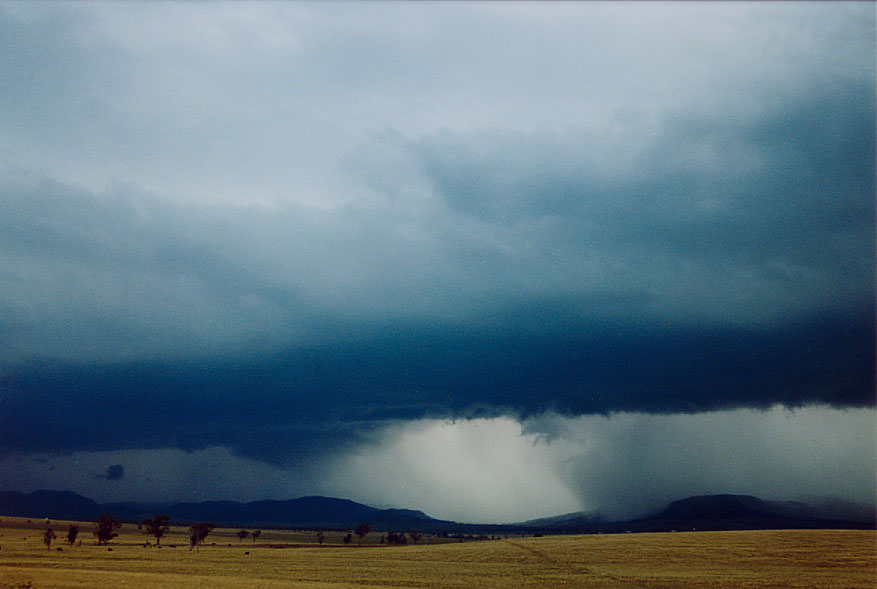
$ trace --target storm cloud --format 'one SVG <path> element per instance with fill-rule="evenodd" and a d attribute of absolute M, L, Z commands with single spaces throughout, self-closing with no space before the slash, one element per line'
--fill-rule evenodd
<path fill-rule="evenodd" d="M 764 410 L 742 409 L 686 414 L 623 413 L 569 417 L 547 412 L 520 422 L 507 416 L 449 421 L 432 419 L 401 421 L 380 429 L 362 443 L 294 470 L 248 459 L 218 446 L 190 452 L 168 449 L 33 454 L 30 460 L 13 454 L 0 458 L 4 476 L 0 489 L 35 490 L 63 482 L 101 501 L 204 501 L 221 497 L 240 501 L 285 498 L 315 493 L 349 498 L 376 506 L 413 505 L 434 517 L 470 522 L 504 523 L 583 510 L 607 519 L 627 519 L 655 513 L 671 501 L 693 494 L 728 493 L 754 494 L 767 499 L 819 502 L 832 498 L 872 505 L 877 488 L 877 467 L 873 459 L 875 409 L 834 409 L 819 405 L 795 409 L 776 406 Z M 110 459 L 139 465 L 111 484 L 88 474 Z"/>
<path fill-rule="evenodd" d="M 821 497 L 841 497 L 866 504 L 872 503 L 877 487 L 873 457 L 875 410 L 842 410 L 819 407 L 788 409 L 777 406 L 764 410 L 742 409 L 692 414 L 619 413 L 609 416 L 565 417 L 548 412 L 520 423 L 504 417 L 456 422 L 433 421 L 388 429 L 380 441 L 332 462 L 322 475 L 326 486 L 332 491 L 347 488 L 365 501 L 380 502 L 386 488 L 399 487 L 395 494 L 421 506 L 429 512 L 474 521 L 509 522 L 522 520 L 533 514 L 546 516 L 582 510 L 609 520 L 623 520 L 655 513 L 674 500 L 692 495 L 722 493 L 754 494 L 767 499 L 806 500 Z"/>
<path fill-rule="evenodd" d="M 228 452 L 280 477 L 283 468 L 319 469 L 385 443 L 388 435 L 456 418 L 459 423 L 512 423 L 529 432 L 536 420 L 632 415 L 661 420 L 682 437 L 694 435 L 687 424 L 698 415 L 758 416 L 792 409 L 831 412 L 833 428 L 844 428 L 846 410 L 869 412 L 875 402 L 875 16 L 866 4 L 471 5 L 83 5 L 0 4 L 0 35 L 11 40 L 0 51 L 0 133 L 10 138 L 0 149 L 0 446 L 6 455 L 90 453 L 96 463 L 115 452 Z M 656 501 L 629 496 L 628 507 L 610 504 L 617 493 L 563 480 L 572 501 L 624 514 Z M 606 464 L 623 463 L 624 434 L 607 432 Z M 583 460 L 574 469 L 583 481 L 603 466 Z M 612 417 L 618 433 L 638 429 L 629 418 Z"/>

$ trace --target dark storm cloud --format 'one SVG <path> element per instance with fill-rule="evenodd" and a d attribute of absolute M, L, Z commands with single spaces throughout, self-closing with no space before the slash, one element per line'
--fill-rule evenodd
<path fill-rule="evenodd" d="M 541 223 L 550 230 L 540 234 L 543 247 L 558 247 L 585 262 L 589 255 L 631 257 L 637 271 L 664 257 L 656 272 L 674 277 L 673 259 L 693 263 L 697 270 L 722 272 L 738 265 L 755 274 L 813 269 L 833 279 L 846 277 L 832 288 L 837 291 L 855 290 L 860 298 L 870 291 L 873 256 L 869 250 L 874 238 L 874 134 L 863 130 L 874 129 L 874 82 L 844 86 L 829 79 L 803 96 L 789 95 L 785 101 L 750 118 L 668 116 L 659 136 L 622 146 L 607 142 L 597 133 L 559 136 L 509 133 L 498 137 L 450 136 L 423 140 L 416 146 L 429 179 L 451 209 L 483 221 L 486 227 Z"/>
<path fill-rule="evenodd" d="M 17 140 L 0 184 L 0 445 L 20 452 L 227 446 L 246 456 L 281 464 L 373 438 L 389 423 L 425 417 L 646 412 L 665 413 L 824 402 L 836 406 L 873 406 L 875 273 L 873 14 L 862 20 L 858 9 L 796 8 L 795 17 L 810 27 L 788 44 L 759 41 L 762 21 L 746 12 L 735 27 L 703 7 L 695 12 L 718 32 L 715 46 L 696 31 L 681 31 L 680 46 L 666 45 L 666 22 L 620 20 L 642 33 L 636 51 L 653 48 L 662 58 L 642 59 L 600 36 L 605 63 L 570 29 L 570 55 L 554 40 L 556 14 L 533 30 L 533 47 L 564 59 L 544 71 L 533 57 L 511 63 L 492 57 L 472 71 L 436 66 L 406 93 L 383 59 L 406 53 L 427 21 L 405 12 L 382 42 L 344 19 L 345 36 L 311 13 L 314 27 L 302 27 L 299 13 L 254 13 L 250 26 L 288 26 L 255 51 L 240 39 L 227 12 L 195 36 L 180 35 L 142 5 L 136 24 L 115 9 L 79 14 L 70 30 L 49 10 L 10 6 L 0 20 L 12 39 L 36 25 L 41 34 L 13 44 L 3 102 L 0 124 Z M 457 57 L 499 56 L 518 39 L 497 29 L 489 41 L 467 37 Z M 350 52 L 394 81 L 384 93 L 380 79 L 354 76 L 339 63 Z M 351 38 L 342 55 L 320 53 L 321 39 Z M 36 58 L 32 39 L 53 40 L 44 63 Z M 64 75 L 27 87 L 31 70 L 41 79 L 58 68 Z M 130 70 L 111 59 L 119 45 L 132 60 Z M 516 13 L 510 24 L 530 31 L 527 16 Z M 462 30 L 450 18 L 437 38 Z M 535 90 L 509 93 L 510 79 Z M 442 42 L 423 53 L 445 59 Z M 755 10 L 783 17 L 782 9 L 758 6 Z M 617 19 L 600 7 L 595 22 Z"/>
<path fill-rule="evenodd" d="M 821 401 L 840 406 L 873 405 L 873 323 L 866 318 L 846 317 L 828 321 L 759 332 L 677 330 L 650 333 L 595 331 L 584 325 L 573 326 L 589 335 L 538 337 L 502 333 L 462 334 L 434 329 L 406 330 L 259 359 L 192 363 L 123 363 L 108 367 L 34 363 L 6 373 L 0 440 L 6 449 L 37 450 L 181 447 L 189 450 L 225 444 L 248 456 L 270 461 L 295 460 L 312 452 L 359 442 L 385 423 L 428 416 L 478 416 L 508 411 L 524 415 L 550 410 L 566 413 L 600 413 L 624 410 L 660 412 L 693 411 L 743 406 L 766 407 L 776 402 L 794 406 Z M 120 416 L 137 416 L 135 425 Z"/>
<path fill-rule="evenodd" d="M 745 123 L 674 119 L 618 172 L 602 171 L 593 163 L 593 141 L 499 141 L 480 146 L 477 139 L 448 138 L 409 145 L 452 212 L 437 208 L 421 219 L 397 211 L 317 214 L 298 208 L 274 212 L 243 208 L 237 220 L 193 211 L 141 193 L 128 198 L 124 189 L 97 196 L 52 182 L 12 181 L 3 185 L 0 224 L 7 287 L 2 442 L 8 448 L 49 450 L 228 445 L 245 455 L 273 461 L 302 457 L 318 447 L 354 441 L 385 422 L 431 416 L 636 411 L 667 412 L 819 402 L 841 405 L 873 405 L 874 137 L 859 130 L 874 127 L 873 85 L 821 93 Z M 391 228 L 400 222 L 413 223 L 422 236 L 440 238 L 427 273 L 416 242 Z M 110 417 L 146 415 L 142 428 Z M 467 141 L 479 145 L 480 158 L 464 150 Z M 145 352 L 156 360 L 129 360 Z"/>

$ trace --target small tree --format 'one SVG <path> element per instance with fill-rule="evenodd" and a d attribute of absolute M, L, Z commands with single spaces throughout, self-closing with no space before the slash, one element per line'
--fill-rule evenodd
<path fill-rule="evenodd" d="M 346 536 L 344 536 L 343 541 L 345 545 L 348 545 L 352 540 L 352 534 L 348 532 Z"/>
<path fill-rule="evenodd" d="M 316 537 L 319 544 L 321 545 L 323 544 L 325 539 L 324 532 L 322 531 L 318 531 Z"/>
<path fill-rule="evenodd" d="M 163 514 L 155 515 L 153 518 L 144 520 L 138 524 L 138 529 L 145 529 L 145 533 L 155 536 L 157 545 L 160 545 L 160 538 L 168 532 L 170 527 L 169 524 L 170 516 Z"/>
<path fill-rule="evenodd" d="M 248 536 L 249 536 L 249 532 L 246 530 L 241 530 L 236 533 L 236 535 L 239 539 L 239 543 L 240 542 Z"/>
<path fill-rule="evenodd" d="M 212 530 L 215 529 L 215 525 L 208 522 L 201 522 L 192 525 L 189 530 L 190 534 L 190 541 L 189 550 L 191 550 L 198 547 Z"/>
<path fill-rule="evenodd" d="M 361 545 L 363 539 L 371 530 L 369 523 L 361 523 L 355 528 L 354 532 L 359 538 L 359 544 Z"/>
<path fill-rule="evenodd" d="M 251 534 L 253 543 L 255 543 L 258 537 L 262 534 L 262 530 L 254 530 Z"/>
<path fill-rule="evenodd" d="M 407 544 L 407 539 L 404 532 L 394 533 L 396 532 L 389 532 L 387 535 L 387 543 L 393 545 L 403 545 Z"/>
<path fill-rule="evenodd" d="M 68 529 L 67 538 L 68 543 L 72 546 L 76 540 L 79 532 L 79 526 L 71 524 Z"/>
<path fill-rule="evenodd" d="M 57 537 L 55 533 L 51 528 L 47 528 L 44 534 L 43 540 L 47 547 L 47 550 L 49 550 L 53 539 Z"/>
<path fill-rule="evenodd" d="M 93 534 L 97 537 L 98 545 L 107 544 L 112 539 L 119 535 L 114 531 L 120 528 L 123 523 L 113 516 L 105 514 L 103 514 L 93 521 L 95 528 Z"/>
<path fill-rule="evenodd" d="M 419 540 L 420 540 L 422 536 L 421 533 L 416 530 L 413 530 L 408 533 L 409 536 L 416 545 Z"/>

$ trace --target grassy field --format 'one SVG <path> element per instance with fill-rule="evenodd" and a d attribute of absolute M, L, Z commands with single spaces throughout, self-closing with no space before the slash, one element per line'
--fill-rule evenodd
<path fill-rule="evenodd" d="M 342 546 L 340 533 L 327 533 L 325 546 L 318 546 L 313 532 L 265 530 L 257 542 L 237 540 L 234 529 L 216 529 L 197 552 L 188 550 L 185 528 L 173 528 L 160 548 L 143 546 L 146 538 L 134 525 L 126 524 L 108 547 L 95 545 L 91 524 L 81 524 L 81 545 L 66 544 L 67 522 L 51 522 L 58 536 L 49 551 L 43 543 L 44 522 L 4 517 L 0 523 L 0 588 L 39 588 L 148 587 L 163 588 L 220 587 L 333 587 L 611 587 L 634 586 L 675 587 L 873 587 L 877 586 L 877 531 L 766 531 L 560 536 L 457 543 L 432 543 L 392 547 L 375 544 L 380 535 L 372 532 L 362 546 Z"/>

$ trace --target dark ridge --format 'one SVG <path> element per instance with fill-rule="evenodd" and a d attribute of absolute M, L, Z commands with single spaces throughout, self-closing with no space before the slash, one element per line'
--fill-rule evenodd
<path fill-rule="evenodd" d="M 70 491 L 60 491 L 40 490 L 26 495 L 22 493 L 13 491 L 0 492 L 0 513 L 9 516 L 77 520 L 90 520 L 101 514 L 101 506 L 95 502 Z"/>
<path fill-rule="evenodd" d="M 229 501 L 158 503 L 121 502 L 100 504 L 69 491 L 37 491 L 27 495 L 17 492 L 0 492 L 0 514 L 9 516 L 77 520 L 90 520 L 105 512 L 127 521 L 141 521 L 158 513 L 166 513 L 176 523 L 207 521 L 222 525 L 335 529 L 349 529 L 365 521 L 376 529 L 399 530 L 418 529 L 422 531 L 439 528 L 454 523 L 434 519 L 420 511 L 405 509 L 379 509 L 344 499 L 315 496 L 286 500 L 269 500 L 244 503 Z"/>
<path fill-rule="evenodd" d="M 405 509 L 379 509 L 344 499 L 314 496 L 281 501 L 271 500 L 242 503 L 231 501 L 211 501 L 196 503 L 141 503 L 129 502 L 100 504 L 69 491 L 37 491 L 26 495 L 18 492 L 0 492 L 0 514 L 8 516 L 88 521 L 105 512 L 126 521 L 139 522 L 160 512 L 170 515 L 173 523 L 183 525 L 198 521 L 207 521 L 227 526 L 292 528 L 303 529 L 352 529 L 364 521 L 377 531 L 417 530 L 429 533 L 497 534 L 508 533 L 609 533 L 707 530 L 877 528 L 877 514 L 874 507 L 836 499 L 813 504 L 789 501 L 766 501 L 749 495 L 712 495 L 696 496 L 672 502 L 663 510 L 651 516 L 631 521 L 617 522 L 603 521 L 596 514 L 574 513 L 510 524 L 464 524 L 432 518 L 420 511 Z"/>
<path fill-rule="evenodd" d="M 751 517 L 782 516 L 775 510 L 770 508 L 766 502 L 754 496 L 721 494 L 689 497 L 685 499 L 673 501 L 665 510 L 647 519 L 680 520 L 678 519 L 691 520 L 707 519 L 715 520 Z"/>

